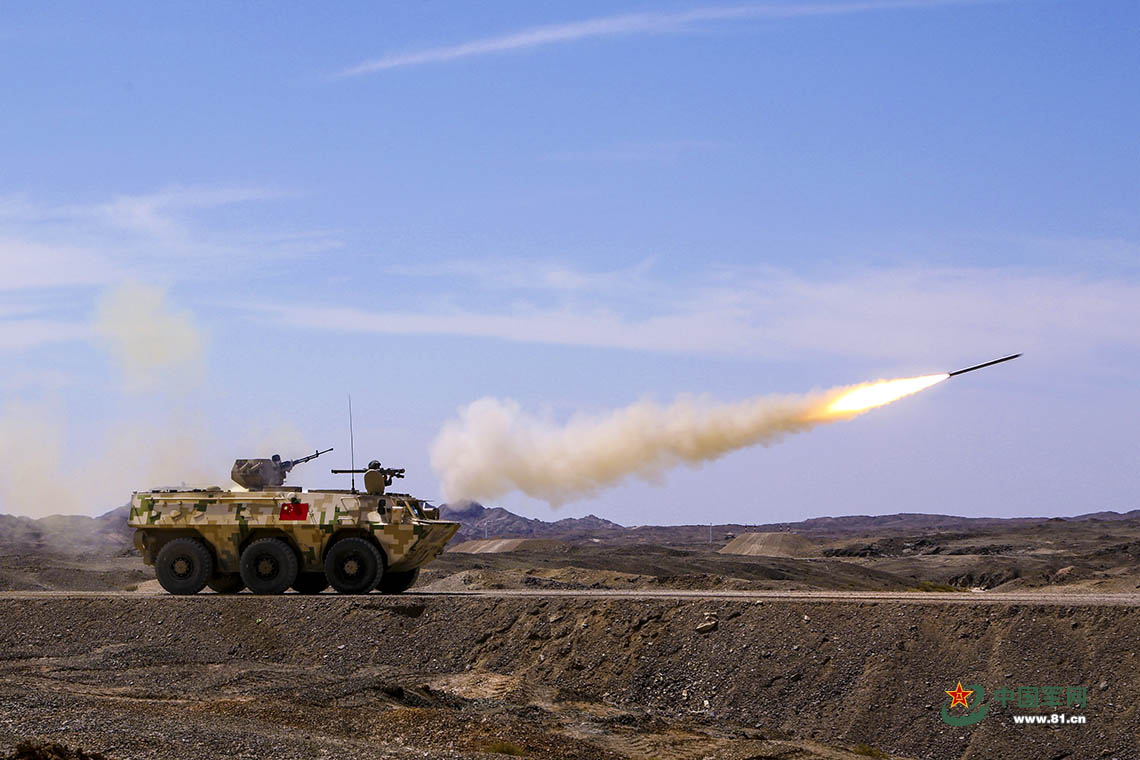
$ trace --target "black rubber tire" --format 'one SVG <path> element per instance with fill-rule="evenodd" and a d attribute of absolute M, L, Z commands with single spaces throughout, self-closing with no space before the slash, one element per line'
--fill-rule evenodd
<path fill-rule="evenodd" d="M 376 546 L 364 538 L 356 537 L 349 537 L 337 541 L 327 552 L 324 564 L 326 577 L 336 592 L 344 594 L 361 594 L 368 593 L 376 587 L 382 578 L 384 570 L 382 557 Z"/>
<path fill-rule="evenodd" d="M 240 560 L 240 575 L 246 586 L 255 594 L 264 595 L 281 594 L 293 584 L 298 574 L 298 560 L 291 547 L 283 540 L 276 538 L 263 538 L 254 541 L 248 545 L 242 553 Z"/>
<path fill-rule="evenodd" d="M 396 572 L 392 571 L 386 571 L 381 578 L 377 588 L 382 594 L 397 594 L 402 593 L 411 587 L 416 581 L 420 571 L 418 567 L 412 570 Z"/>
<path fill-rule="evenodd" d="M 323 572 L 300 572 L 291 587 L 300 594 L 318 594 L 328 588 L 330 584 L 326 576 Z"/>
<path fill-rule="evenodd" d="M 245 588 L 245 584 L 239 573 L 215 573 L 207 582 L 207 587 L 219 594 L 234 594 L 240 592 Z"/>
<path fill-rule="evenodd" d="M 155 561 L 156 575 L 161 586 L 169 593 L 179 595 L 192 595 L 203 589 L 213 573 L 214 561 L 211 552 L 201 541 L 193 538 L 175 538 L 166 543 L 159 551 Z"/>

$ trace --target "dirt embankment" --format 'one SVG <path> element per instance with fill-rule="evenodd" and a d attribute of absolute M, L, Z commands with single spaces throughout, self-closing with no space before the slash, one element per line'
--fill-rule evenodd
<path fill-rule="evenodd" d="M 57 741 L 114 758 L 194 757 L 486 757 L 515 753 L 544 758 L 854 758 L 840 747 L 918 758 L 1137 758 L 1140 709 L 1135 703 L 1140 625 L 1133 608 L 1018 605 L 938 605 L 631 599 L 416 597 L 126 597 L 0 600 L 0 757 L 25 738 Z M 1085 725 L 1029 726 L 1012 724 L 1013 707 L 996 707 L 977 725 L 956 728 L 941 721 L 940 709 L 957 680 L 997 687 L 1084 686 L 1089 692 L 1084 708 L 1019 711 L 1031 714 L 1062 712 L 1087 716 Z"/>
<path fill-rule="evenodd" d="M 128 589 L 154 579 L 154 570 L 144 565 L 138 556 L 115 557 L 41 554 L 0 554 L 0 591 L 33 591 L 56 590 L 83 591 L 111 591 Z"/>

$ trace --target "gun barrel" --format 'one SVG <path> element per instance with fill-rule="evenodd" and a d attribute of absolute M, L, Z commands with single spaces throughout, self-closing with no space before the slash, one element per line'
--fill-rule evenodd
<path fill-rule="evenodd" d="M 325 450 L 316 450 L 314 454 L 294 460 L 292 460 L 291 465 L 295 465 L 307 462 L 333 450 L 333 447 Z"/>
<path fill-rule="evenodd" d="M 331 474 L 363 474 L 372 471 L 377 471 L 390 478 L 404 478 L 405 474 L 405 468 L 368 468 L 364 469 L 330 469 Z"/>

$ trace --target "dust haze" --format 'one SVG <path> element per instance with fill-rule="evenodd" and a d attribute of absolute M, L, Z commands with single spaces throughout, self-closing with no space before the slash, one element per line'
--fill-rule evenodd
<path fill-rule="evenodd" d="M 132 391 L 151 390 L 170 382 L 179 387 L 187 379 L 200 375 L 205 345 L 204 333 L 194 322 L 191 314 L 171 304 L 163 288 L 140 283 L 125 283 L 107 292 L 97 305 L 93 326 L 95 334 L 101 339 L 119 364 L 126 389 Z"/>
<path fill-rule="evenodd" d="M 204 483 L 216 479 L 203 454 L 210 450 L 209 432 L 194 413 L 181 411 L 189 384 L 180 381 L 205 365 L 205 338 L 190 314 L 173 306 L 162 287 L 129 282 L 111 289 L 97 303 L 90 322 L 96 345 L 107 350 L 123 372 L 123 390 L 130 394 L 153 392 L 160 394 L 167 410 L 160 419 L 116 421 L 94 439 L 76 443 L 66 407 L 52 400 L 10 401 L 0 408 L 0 511 L 35 517 L 53 514 L 103 511 L 125 503 L 133 489 L 171 484 Z"/>

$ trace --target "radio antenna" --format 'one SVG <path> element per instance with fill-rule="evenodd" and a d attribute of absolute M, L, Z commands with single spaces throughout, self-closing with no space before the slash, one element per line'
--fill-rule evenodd
<path fill-rule="evenodd" d="M 356 492 L 355 483 L 354 443 L 352 412 L 351 393 L 348 396 L 348 409 L 350 429 L 350 466 L 352 474 L 351 479 L 351 491 Z"/>

